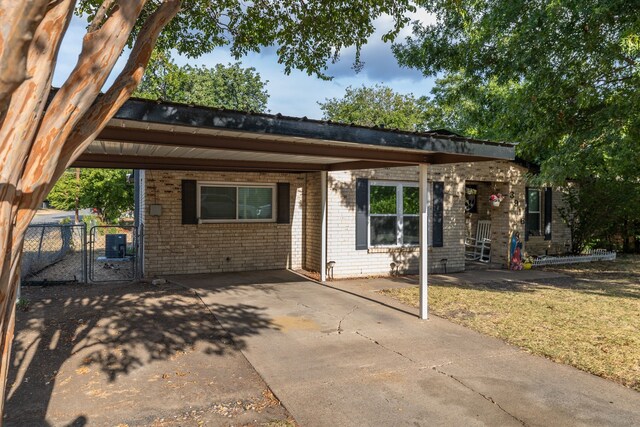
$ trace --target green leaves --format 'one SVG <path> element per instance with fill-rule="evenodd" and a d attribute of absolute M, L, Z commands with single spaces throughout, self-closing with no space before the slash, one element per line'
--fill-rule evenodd
<path fill-rule="evenodd" d="M 102 219 L 109 223 L 114 223 L 123 212 L 133 209 L 134 205 L 133 185 L 127 182 L 127 174 L 131 170 L 109 169 L 82 169 L 79 183 L 76 178 L 75 168 L 66 171 L 50 192 L 47 198 L 54 208 L 64 210 L 71 210 L 75 208 L 76 195 L 79 199 L 79 208 L 97 208 L 101 213 Z"/>
<path fill-rule="evenodd" d="M 626 0 L 600 0 L 534 1 L 530 0 L 466 1 L 435 0 L 424 6 L 439 17 L 434 25 L 414 24 L 413 36 L 393 49 L 401 65 L 418 68 L 428 75 L 442 75 L 434 91 L 434 102 L 442 117 L 441 127 L 449 127 L 471 136 L 520 142 L 517 153 L 528 160 L 541 163 L 543 176 L 549 181 L 561 182 L 565 179 L 597 176 L 610 179 L 640 180 L 640 168 L 636 167 L 640 150 L 640 47 L 640 17 L 637 13 L 639 2 L 634 7 Z"/>
<path fill-rule="evenodd" d="M 363 86 L 358 88 L 347 87 L 343 98 L 331 98 L 319 103 L 322 110 L 324 119 L 350 124 L 352 123 L 363 126 L 375 126 L 408 131 L 420 131 L 427 130 L 430 117 L 430 106 L 425 98 L 415 98 L 412 94 L 406 95 L 395 93 L 391 88 L 381 85 L 376 85 L 372 87 Z"/>
<path fill-rule="evenodd" d="M 286 73 L 295 68 L 327 79 L 325 72 L 329 60 L 337 60 L 342 49 L 355 45 L 357 59 L 361 47 L 374 32 L 374 20 L 384 14 L 390 16 L 394 23 L 393 28 L 382 37 L 386 41 L 392 41 L 408 20 L 407 13 L 416 10 L 410 0 L 372 0 L 356 3 L 349 0 L 282 1 L 258 0 L 244 3 L 238 0 L 184 0 L 181 12 L 169 23 L 158 40 L 158 49 L 165 52 L 175 49 L 178 53 L 193 57 L 209 52 L 220 46 L 228 45 L 237 59 L 249 52 L 257 52 L 266 47 L 274 46 Z M 91 18 L 101 3 L 101 0 L 81 0 L 77 12 Z M 132 39 L 136 37 L 143 20 L 157 7 L 158 1 L 149 1 L 141 17 L 138 21 Z"/>
<path fill-rule="evenodd" d="M 627 250 L 634 236 L 640 236 L 640 214 L 638 209 L 640 182 L 640 17 L 637 12 L 640 2 L 619 0 L 525 0 L 467 1 L 436 0 L 424 5 L 439 18 L 434 25 L 414 25 L 413 36 L 393 49 L 401 64 L 421 69 L 426 75 L 439 75 L 432 98 L 436 126 L 448 128 L 469 136 L 520 143 L 517 148 L 518 155 L 541 165 L 541 174 L 534 179 L 540 184 L 555 183 L 565 185 L 568 178 L 578 183 L 566 198 L 570 207 L 562 214 L 573 230 L 574 248 L 579 249 L 592 245 L 615 246 L 622 242 Z"/>
<path fill-rule="evenodd" d="M 142 98 L 177 102 L 217 108 L 224 108 L 244 111 L 265 112 L 267 108 L 268 94 L 266 88 L 267 81 L 262 81 L 259 74 L 252 68 L 242 68 L 239 63 L 225 65 L 219 64 L 212 68 L 193 66 L 188 65 L 179 67 L 162 53 L 154 53 L 140 85 L 134 95 Z"/>
<path fill-rule="evenodd" d="M 637 207 L 640 203 L 640 187 L 636 183 L 619 180 L 595 179 L 585 180 L 578 185 L 573 185 L 564 189 L 564 207 L 560 209 L 561 218 L 567 223 L 571 230 L 572 236 L 572 246 L 577 252 L 590 247 L 605 247 L 630 252 L 634 250 L 633 243 L 640 240 L 640 216 Z"/>
<path fill-rule="evenodd" d="M 371 185 L 370 188 L 370 214 L 396 214 L 397 210 L 396 197 L 396 186 Z"/>

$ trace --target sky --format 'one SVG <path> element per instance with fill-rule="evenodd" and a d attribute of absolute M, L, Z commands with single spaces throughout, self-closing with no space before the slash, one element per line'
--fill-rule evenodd
<path fill-rule="evenodd" d="M 434 82 L 434 78 L 424 78 L 419 71 L 399 67 L 389 45 L 382 42 L 381 37 L 391 24 L 391 18 L 384 16 L 375 21 L 376 30 L 362 50 L 361 57 L 365 67 L 357 74 L 352 68 L 355 49 L 349 48 L 341 52 L 341 58 L 338 63 L 330 65 L 327 73 L 335 78 L 329 82 L 296 70 L 289 75 L 284 74 L 284 67 L 277 63 L 277 57 L 272 49 L 247 55 L 240 60 L 243 67 L 254 67 L 263 80 L 267 80 L 267 90 L 269 94 L 268 111 L 273 114 L 280 113 L 284 115 L 317 119 L 322 118 L 322 112 L 317 102 L 328 98 L 343 97 L 346 87 L 372 86 L 376 84 L 385 84 L 400 93 L 420 96 L 429 94 Z M 85 33 L 86 21 L 75 16 L 63 40 L 53 81 L 54 86 L 61 86 L 75 64 L 81 48 L 82 38 Z M 174 55 L 175 62 L 179 65 L 190 64 L 211 67 L 219 63 L 226 64 L 236 62 L 227 49 L 222 47 L 209 54 L 193 59 Z M 420 10 L 411 15 L 411 19 L 429 23 L 433 18 L 424 11 Z M 106 88 L 125 63 L 126 57 L 122 55 L 106 84 Z M 404 28 L 398 40 L 410 35 L 410 28 Z"/>

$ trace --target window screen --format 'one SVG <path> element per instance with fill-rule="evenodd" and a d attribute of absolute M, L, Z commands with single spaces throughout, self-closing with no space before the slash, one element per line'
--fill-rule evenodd
<path fill-rule="evenodd" d="M 541 194 L 539 189 L 528 189 L 528 202 L 527 225 L 530 234 L 536 235 L 540 235 L 541 213 L 541 199 L 540 194 Z"/>
<path fill-rule="evenodd" d="M 200 218 L 206 220 L 208 219 L 221 220 L 227 219 L 232 220 L 236 220 L 236 207 L 237 203 L 235 187 L 224 187 L 202 186 L 200 190 Z"/>
<path fill-rule="evenodd" d="M 244 185 L 240 186 L 214 185 L 200 185 L 200 220 L 207 221 L 269 221 L 274 219 L 274 208 L 275 186 L 258 186 Z"/>
<path fill-rule="evenodd" d="M 238 219 L 270 219 L 273 217 L 272 212 L 273 188 L 247 187 L 238 187 Z"/>

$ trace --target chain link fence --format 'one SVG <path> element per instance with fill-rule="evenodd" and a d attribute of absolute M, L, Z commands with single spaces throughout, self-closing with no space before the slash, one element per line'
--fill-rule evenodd
<path fill-rule="evenodd" d="M 88 234 L 86 225 L 37 224 L 28 227 L 24 242 L 21 269 L 21 283 L 25 285 L 46 285 L 76 283 L 96 283 L 134 280 L 142 276 L 142 257 L 138 255 L 142 252 L 142 227 L 113 225 L 90 227 Z"/>
<path fill-rule="evenodd" d="M 94 226 L 90 228 L 89 247 L 89 279 L 93 282 L 104 282 L 127 281 L 138 278 L 139 266 L 138 260 L 139 244 L 138 228 L 134 226 L 110 226 Z"/>
<path fill-rule="evenodd" d="M 87 282 L 86 245 L 86 228 L 85 224 L 79 225 L 39 224 L 29 226 L 26 233 L 25 237 L 21 267 L 21 283 L 26 284 L 47 284 L 83 282 Z"/>

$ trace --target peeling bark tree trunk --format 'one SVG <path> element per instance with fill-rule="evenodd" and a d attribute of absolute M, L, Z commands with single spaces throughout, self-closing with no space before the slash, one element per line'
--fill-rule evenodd
<path fill-rule="evenodd" d="M 136 88 L 140 81 L 160 31 L 179 12 L 181 0 L 165 0 L 145 20 L 124 69 L 104 95 L 98 98 L 101 89 L 118 59 L 147 0 L 106 0 L 84 37 L 82 50 L 76 65 L 45 111 L 45 104 L 50 92 L 52 76 L 61 42 L 70 21 L 76 0 L 0 0 L 0 327 L 0 344 L 2 352 L 0 371 L 0 415 L 4 408 L 4 399 L 14 323 L 16 293 L 20 274 L 20 260 L 24 234 L 37 209 L 60 176 L 87 147 Z"/>

